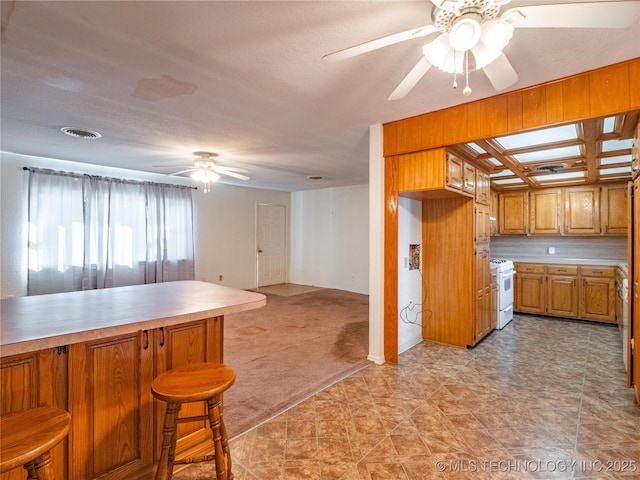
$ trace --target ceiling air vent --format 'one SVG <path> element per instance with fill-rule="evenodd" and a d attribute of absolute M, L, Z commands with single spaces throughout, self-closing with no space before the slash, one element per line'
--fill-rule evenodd
<path fill-rule="evenodd" d="M 553 174 L 557 173 L 560 170 L 564 169 L 567 165 L 568 164 L 563 163 L 561 164 L 556 164 L 544 165 L 536 167 L 536 171 L 545 172 Z"/>
<path fill-rule="evenodd" d="M 102 135 L 99 133 L 94 131 L 82 129 L 74 127 L 64 127 L 60 129 L 64 133 L 70 136 L 79 138 L 88 139 L 96 139 L 101 138 Z"/>

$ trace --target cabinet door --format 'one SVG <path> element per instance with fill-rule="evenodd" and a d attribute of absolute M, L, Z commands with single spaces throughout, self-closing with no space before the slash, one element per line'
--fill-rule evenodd
<path fill-rule="evenodd" d="M 626 235 L 628 230 L 627 203 L 628 199 L 626 184 L 621 186 L 608 186 L 602 187 L 601 201 L 602 207 L 602 220 L 603 226 L 602 233 L 609 234 L 621 234 Z"/>
<path fill-rule="evenodd" d="M 474 341 L 477 342 L 489 333 L 491 329 L 491 320 L 490 316 L 491 308 L 491 288 L 485 288 L 487 289 L 482 289 L 476 298 L 474 326 Z"/>
<path fill-rule="evenodd" d="M 546 279 L 547 287 L 547 299 L 546 314 L 572 318 L 578 317 L 578 280 L 577 276 L 569 276 L 547 275 Z"/>
<path fill-rule="evenodd" d="M 492 285 L 491 290 L 491 294 L 490 317 L 490 330 L 496 329 L 497 325 L 498 301 L 498 289 L 497 285 Z"/>
<path fill-rule="evenodd" d="M 499 205 L 498 194 L 495 192 L 490 192 L 490 236 L 498 235 L 499 231 L 498 218 L 499 220 Z"/>
<path fill-rule="evenodd" d="M 490 205 L 490 179 L 489 175 L 481 170 L 476 169 L 476 202 L 485 205 Z"/>
<path fill-rule="evenodd" d="M 475 238 L 474 240 L 476 244 L 485 244 L 489 243 L 490 237 L 490 210 L 488 206 L 479 204 L 476 204 L 475 209 Z"/>
<path fill-rule="evenodd" d="M 138 332 L 69 346 L 69 409 L 72 419 L 72 427 L 69 437 L 70 479 L 125 479 L 138 478 L 138 471 L 153 464 L 153 400 L 150 388 L 153 373 L 152 356 L 153 349 L 147 332 Z"/>
<path fill-rule="evenodd" d="M 553 189 L 551 190 L 532 191 L 530 194 L 530 234 L 558 234 L 562 233 L 561 227 L 562 223 L 562 189 Z"/>
<path fill-rule="evenodd" d="M 594 320 L 606 322 L 615 322 L 615 278 L 610 278 L 582 277 L 580 288 L 580 318 L 590 320 Z"/>
<path fill-rule="evenodd" d="M 67 409 L 67 357 L 66 348 L 56 348 L 3 358 L 0 362 L 0 395 L 1 401 L 0 412 L 4 414 L 22 411 L 44 405 Z M 55 478 L 70 478 L 67 473 L 67 439 L 52 449 L 51 455 Z M 18 468 L 0 475 L 0 480 L 22 480 L 26 476 L 23 468 Z"/>
<path fill-rule="evenodd" d="M 542 274 L 531 274 L 518 272 L 516 275 L 516 293 L 515 310 L 520 312 L 545 314 L 545 276 Z"/>
<path fill-rule="evenodd" d="M 600 234 L 600 191 L 599 187 L 577 187 L 565 189 L 565 215 L 564 219 L 565 227 L 565 233 L 570 234 Z"/>
<path fill-rule="evenodd" d="M 447 173 L 446 182 L 447 186 L 460 190 L 464 189 L 463 188 L 464 182 L 464 178 L 463 161 L 455 156 L 448 155 L 447 160 Z"/>
<path fill-rule="evenodd" d="M 499 227 L 500 234 L 528 234 L 528 192 L 513 192 L 499 195 L 499 212 L 500 216 Z"/>
<path fill-rule="evenodd" d="M 476 170 L 475 166 L 468 163 L 464 162 L 463 169 L 464 180 L 463 187 L 463 191 L 470 194 L 475 195 L 476 191 Z"/>
<path fill-rule="evenodd" d="M 636 134 L 633 141 L 632 146 L 631 152 L 632 160 L 631 169 L 632 179 L 635 179 L 640 172 L 640 157 L 639 153 L 640 149 L 640 122 L 636 129 Z"/>

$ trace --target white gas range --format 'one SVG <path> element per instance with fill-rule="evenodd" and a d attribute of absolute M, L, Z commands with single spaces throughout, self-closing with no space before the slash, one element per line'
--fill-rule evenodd
<path fill-rule="evenodd" d="M 498 287 L 498 303 L 496 329 L 503 329 L 513 318 L 514 288 L 514 279 L 515 271 L 513 261 L 504 259 L 492 259 L 490 262 L 490 268 L 495 276 Z"/>

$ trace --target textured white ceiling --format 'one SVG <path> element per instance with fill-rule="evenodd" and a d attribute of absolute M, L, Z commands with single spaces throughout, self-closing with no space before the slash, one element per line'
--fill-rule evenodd
<path fill-rule="evenodd" d="M 322 62 L 322 55 L 359 43 L 431 23 L 431 1 L 19 1 L 2 1 L 1 64 L 1 147 L 3 151 L 167 174 L 193 162 L 192 151 L 213 151 L 221 165 L 248 168 L 249 182 L 224 182 L 289 191 L 368 182 L 368 127 L 496 94 L 482 72 L 471 73 L 472 97 L 466 98 L 451 87 L 452 78 L 433 67 L 405 99 L 388 102 L 387 97 L 419 59 L 425 38 L 404 42 L 337 63 Z M 505 52 L 521 78 L 513 90 L 640 56 L 640 24 L 635 25 L 625 29 L 517 29 Z M 99 131 L 103 138 L 91 141 L 68 137 L 59 132 L 64 125 Z M 509 7 L 558 1 L 513 1 Z M 311 175 L 325 176 L 323 181 L 308 180 Z"/>

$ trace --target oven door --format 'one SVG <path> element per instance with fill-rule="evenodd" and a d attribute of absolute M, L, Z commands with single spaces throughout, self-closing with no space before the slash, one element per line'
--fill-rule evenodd
<path fill-rule="evenodd" d="M 507 271 L 498 273 L 499 291 L 498 298 L 499 296 L 499 310 L 503 310 L 514 304 L 514 278 L 515 270 L 509 270 Z"/>

